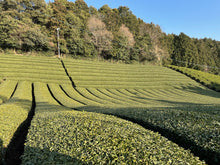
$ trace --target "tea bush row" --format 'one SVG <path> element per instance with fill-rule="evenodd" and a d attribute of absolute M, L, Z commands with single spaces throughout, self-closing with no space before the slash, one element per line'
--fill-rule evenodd
<path fill-rule="evenodd" d="M 68 76 L 67 76 L 60 60 L 53 58 L 48 58 L 44 57 L 44 58 L 35 57 L 17 56 L 13 55 L 15 56 L 0 55 L 0 77 L 3 77 L 4 79 L 18 81 L 42 82 L 48 83 L 52 83 L 65 84 L 65 83 L 69 84 L 71 83 L 69 80 Z"/>
<path fill-rule="evenodd" d="M 173 139 L 182 144 L 191 145 L 190 148 L 192 150 L 196 153 L 198 153 L 204 158 L 210 162 L 217 165 L 220 161 L 220 122 L 219 105 L 184 105 L 181 107 L 177 107 L 145 108 L 138 107 L 118 108 L 113 108 L 93 107 L 83 108 L 82 110 L 107 114 L 113 115 L 134 121 L 141 124 L 146 127 L 160 132 L 164 135 L 168 137 L 177 136 Z"/>
<path fill-rule="evenodd" d="M 195 153 L 201 152 L 200 154 L 208 160 L 214 162 L 219 162 L 220 146 L 219 140 L 220 138 L 219 134 L 220 130 L 220 114 L 219 110 L 220 106 L 218 93 L 213 92 L 201 94 L 206 91 L 205 88 L 197 86 L 195 93 L 193 93 L 191 88 L 185 90 L 181 89 L 160 90 L 158 89 L 105 89 L 101 88 L 97 89 L 93 88 L 83 88 L 77 87 L 77 89 L 84 97 L 100 103 L 100 106 L 94 106 L 88 105 L 84 107 L 78 107 L 78 109 L 87 111 L 96 112 L 114 115 L 140 123 L 145 123 L 146 128 L 150 126 L 157 129 L 157 131 L 164 131 L 165 134 L 173 134 L 173 136 L 177 135 L 175 141 L 179 138 L 182 144 L 187 143 L 187 145 L 194 144 L 190 147 Z M 74 96 L 78 96 L 76 92 Z M 207 101 L 207 105 L 203 103 Z"/>
<path fill-rule="evenodd" d="M 87 88 L 91 87 L 98 88 L 140 88 L 153 87 L 153 88 L 157 87 L 161 88 L 163 86 L 169 87 L 170 86 L 177 85 L 195 83 L 187 77 L 184 77 L 180 74 L 171 70 L 159 66 L 147 65 L 144 66 L 140 65 L 136 65 L 108 64 L 100 62 L 88 62 L 77 60 L 67 60 L 63 60 L 66 68 L 70 76 L 71 76 L 77 87 L 82 87 Z"/>
<path fill-rule="evenodd" d="M 8 81 L 3 81 L 0 85 L 0 104 L 1 104 L 7 101 L 12 95 L 15 89 L 17 82 L 15 81 L 6 80 Z"/>
<path fill-rule="evenodd" d="M 51 92 L 52 95 L 58 100 L 59 100 L 60 104 L 62 104 L 64 106 L 72 108 L 81 107 L 85 105 L 86 104 L 82 103 L 76 99 L 68 97 L 60 87 L 58 84 L 50 84 L 49 83 L 48 88 Z"/>
<path fill-rule="evenodd" d="M 185 150 L 174 143 L 170 142 L 159 134 L 145 129 L 140 126 L 124 120 L 114 117 L 95 113 L 71 111 L 52 112 L 49 109 L 47 115 L 39 115 L 33 119 L 29 132 L 25 146 L 24 154 L 22 157 L 22 165 L 31 164 L 206 164 L 195 157 L 187 150 Z"/>
<path fill-rule="evenodd" d="M 1 105 L 0 106 L 0 138 L 2 142 L 1 154 L 3 154 L 3 148 L 7 148 L 16 131 L 19 131 L 18 128 L 27 118 L 32 106 L 32 92 L 31 83 L 25 82 L 19 82 L 18 86 L 12 98 L 5 103 Z"/>
<path fill-rule="evenodd" d="M 66 95 L 67 95 L 71 98 L 75 99 L 85 104 L 85 105 L 92 106 L 101 106 L 102 104 L 103 103 L 99 103 L 85 96 L 85 94 L 80 93 L 77 89 L 79 88 L 74 88 L 70 85 L 66 84 L 62 84 L 61 86 L 63 90 L 64 92 L 65 90 Z"/>
<path fill-rule="evenodd" d="M 173 69 L 183 73 L 192 78 L 208 87 L 217 91 L 220 91 L 220 76 L 211 74 L 209 73 L 204 72 L 188 68 L 176 66 L 172 66 L 170 65 L 167 67 L 169 67 Z"/>

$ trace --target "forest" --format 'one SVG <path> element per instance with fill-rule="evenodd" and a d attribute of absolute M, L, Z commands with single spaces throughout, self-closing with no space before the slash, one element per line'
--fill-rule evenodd
<path fill-rule="evenodd" d="M 190 37 L 183 33 L 177 34 L 167 34 L 162 31 L 159 25 L 152 23 L 146 23 L 141 19 L 136 17 L 128 7 L 122 6 L 112 9 L 107 4 L 98 9 L 92 6 L 88 6 L 83 0 L 76 0 L 74 3 L 67 0 L 54 0 L 54 2 L 47 3 L 43 0 L 0 0 L 0 53 L 4 53 L 13 52 L 17 54 L 30 53 L 34 52 L 41 55 L 52 56 L 58 54 L 58 42 L 62 55 L 74 57 L 93 58 L 123 62 L 124 63 L 149 63 L 165 65 L 174 65 L 196 69 L 216 74 L 220 74 L 220 42 L 209 38 L 199 39 Z"/>

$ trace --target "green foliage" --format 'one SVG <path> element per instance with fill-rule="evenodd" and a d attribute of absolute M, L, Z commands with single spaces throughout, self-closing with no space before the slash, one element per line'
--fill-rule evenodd
<path fill-rule="evenodd" d="M 83 12 L 83 11 L 88 12 L 89 10 L 88 6 L 87 5 L 84 1 L 85 0 L 76 0 L 75 2 L 75 6 L 76 10 L 75 13 L 78 13 L 76 14 Z"/>
<path fill-rule="evenodd" d="M 25 147 L 24 155 L 22 157 L 22 164 L 42 164 L 47 163 L 52 164 L 56 163 L 61 164 L 122 164 L 173 164 L 171 163 L 178 164 L 187 163 L 204 164 L 187 151 L 170 142 L 159 134 L 148 131 L 137 125 L 114 117 L 93 113 L 71 111 L 73 112 L 51 113 L 46 116 L 41 115 L 33 119 Z"/>
<path fill-rule="evenodd" d="M 67 107 L 75 108 L 76 107 L 81 107 L 85 104 L 83 104 L 79 101 L 75 100 L 74 99 L 67 96 L 62 90 L 59 85 L 55 84 L 49 84 L 48 87 L 51 92 L 52 95 L 63 105 Z"/>
<path fill-rule="evenodd" d="M 219 138 L 218 133 L 219 131 L 218 124 L 220 120 L 218 112 L 219 106 L 219 94 L 208 90 L 190 79 L 172 71 L 163 69 L 161 67 L 151 66 L 149 68 L 145 66 L 125 65 L 109 65 L 98 63 L 85 61 L 75 60 L 70 63 L 64 60 L 69 73 L 76 82 L 77 86 L 75 95 L 81 95 L 90 100 L 100 103 L 102 107 L 93 106 L 88 102 L 86 107 L 79 108 L 83 110 L 111 114 L 121 117 L 127 118 L 137 122 L 145 123 L 147 128 L 151 125 L 162 130 L 167 130 L 168 132 L 164 131 L 166 135 L 173 134 L 181 139 L 181 143 L 189 143 L 190 140 L 191 149 L 195 152 L 201 152 L 198 150 L 202 150 L 201 156 L 210 162 L 218 162 L 219 158 L 218 154 L 220 150 L 218 140 Z M 178 76 L 182 77 L 181 78 L 178 85 Z M 135 78 L 135 83 L 133 84 L 132 79 Z M 172 79 L 168 84 L 169 78 Z M 129 76 L 125 74 L 129 72 Z M 141 84 L 143 79 L 143 87 Z M 143 72 L 144 69 L 148 72 Z"/>
<path fill-rule="evenodd" d="M 44 51 L 49 49 L 48 44 L 49 41 L 47 37 L 44 36 L 47 36 L 40 31 L 41 30 L 34 28 L 36 29 L 31 29 L 28 31 L 27 32 L 25 37 L 24 35 L 24 41 L 22 49 L 26 50 L 30 50 L 33 49 L 39 51 L 44 50 Z"/>
<path fill-rule="evenodd" d="M 152 44 L 151 39 L 148 33 L 143 34 L 145 35 L 139 36 L 138 36 L 137 40 L 136 38 L 137 42 L 135 44 L 135 48 L 139 51 L 137 52 L 136 52 L 139 63 L 147 61 L 154 61 L 156 57 L 153 54 L 151 50 L 152 50 Z"/>
<path fill-rule="evenodd" d="M 149 65 L 144 65 L 118 64 L 119 65 L 105 63 L 80 60 L 75 60 L 67 59 L 69 60 L 64 59 L 64 62 L 70 76 L 71 76 L 77 87 L 82 87 L 89 88 L 87 87 L 106 88 L 143 88 L 154 87 L 159 88 L 159 87 L 163 88 L 165 86 L 171 86 L 180 84 L 184 83 L 189 84 L 193 84 L 195 83 L 188 78 L 184 78 L 183 76 L 168 69 L 157 66 Z M 175 77 L 175 82 L 174 80 Z"/>
<path fill-rule="evenodd" d="M 6 80 L 8 81 L 3 81 L 5 82 L 1 83 L 0 88 L 0 104 L 1 104 L 5 102 L 9 99 L 10 99 L 11 96 L 15 88 L 16 84 L 16 82 L 14 81 Z"/>
<path fill-rule="evenodd" d="M 69 84 L 70 82 L 60 61 L 57 59 L 37 57 L 32 57 L 9 55 L 0 55 L 0 59 L 1 63 L 0 68 L 0 75 L 8 80 L 13 80 L 17 81 L 21 80 L 33 82 L 37 82 L 56 83 L 61 83 L 65 84 L 65 83 Z"/>
<path fill-rule="evenodd" d="M 1 38 L 0 44 L 4 49 L 7 48 L 20 49 L 26 51 L 34 50 L 38 50 L 39 51 L 44 50 L 44 51 L 49 49 L 48 43 L 49 41 L 46 34 L 41 32 L 39 28 L 37 26 L 33 27 L 28 26 L 24 23 L 11 17 L 6 15 L 7 16 L 2 16 L 1 22 L 0 23 L 5 25 L 0 25 L 0 35 L 2 39 Z"/>
<path fill-rule="evenodd" d="M 175 57 L 174 63 L 179 63 L 179 60 L 180 61 L 185 61 L 185 63 L 181 63 L 179 64 L 181 64 L 186 67 L 194 67 L 191 64 L 196 62 L 196 59 L 193 58 L 198 57 L 197 52 L 197 50 L 191 38 L 186 35 L 183 33 L 179 34 L 181 35 L 175 37 L 174 40 L 175 49 L 174 50 L 174 54 L 170 56 L 172 57 L 170 58 L 174 58 Z"/>
<path fill-rule="evenodd" d="M 175 66 L 169 65 L 168 67 L 172 68 L 173 69 L 183 73 L 192 78 L 208 87 L 217 91 L 220 91 L 220 76 L 211 74 L 209 73 L 196 70 L 182 67 Z"/>
<path fill-rule="evenodd" d="M 101 106 L 102 104 L 98 102 L 96 102 L 96 101 L 85 97 L 85 95 L 83 95 L 79 94 L 79 90 L 78 92 L 77 89 L 72 87 L 72 85 L 62 84 L 64 85 L 61 85 L 62 88 L 69 97 L 82 103 L 85 105 L 96 106 Z"/>
<path fill-rule="evenodd" d="M 122 62 L 128 63 L 130 62 L 131 54 L 131 50 L 127 44 L 127 39 L 119 36 L 118 37 L 114 39 L 113 47 L 112 52 L 113 59 L 115 59 L 119 61 L 124 61 Z M 109 59 L 108 55 L 107 57 L 104 58 Z"/>
<path fill-rule="evenodd" d="M 0 47 L 4 49 L 13 49 L 18 53 L 34 51 L 54 51 L 57 55 L 57 37 L 56 30 L 59 26 L 60 30 L 60 46 L 62 54 L 70 54 L 74 57 L 78 56 L 89 57 L 101 57 L 105 59 L 109 59 L 118 61 L 122 61 L 126 63 L 131 63 L 134 61 L 154 61 L 154 54 L 150 49 L 149 41 L 152 39 L 145 39 L 145 33 L 143 36 L 139 33 L 141 24 L 143 24 L 143 21 L 139 19 L 132 13 L 128 7 L 120 7 L 117 9 L 111 9 L 109 6 L 105 5 L 98 10 L 93 7 L 88 7 L 86 3 L 82 0 L 78 0 L 74 2 L 70 2 L 66 0 L 57 0 L 51 3 L 47 4 L 43 0 L 39 1 L 34 0 L 16 1 L 7 0 L 2 3 L 0 9 L 4 11 L 0 15 L 1 19 L 0 24 L 0 35 L 1 39 L 0 43 Z M 101 20 L 105 27 L 99 34 L 95 34 L 92 30 L 88 28 L 90 17 L 95 17 Z M 129 28 L 130 33 L 133 35 L 134 39 L 138 44 L 129 45 L 129 38 L 120 36 L 120 27 L 124 25 Z M 162 33 L 155 30 L 153 33 Z"/>
<path fill-rule="evenodd" d="M 119 13 L 120 12 L 116 9 L 112 9 L 107 5 L 102 6 L 99 10 L 98 9 L 99 13 L 99 14 L 105 24 L 106 24 L 107 30 L 114 32 L 117 32 L 119 29 L 122 23 L 121 20 Z M 98 13 L 96 14 L 97 16 L 98 14 Z"/>
<path fill-rule="evenodd" d="M 220 74 L 218 69 L 220 65 L 219 52 L 220 48 L 219 46 L 219 42 L 214 40 L 208 39 L 207 38 L 198 40 L 199 39 L 193 39 L 189 37 L 183 33 L 182 32 L 179 36 L 175 35 L 168 35 L 166 38 L 168 52 L 169 52 L 171 56 L 170 57 L 172 61 L 171 65 L 175 65 L 199 70 L 206 71 L 216 74 Z"/>
<path fill-rule="evenodd" d="M 20 125 L 27 117 L 30 110 L 31 110 L 32 102 L 31 83 L 27 82 L 19 82 L 18 86 L 13 96 L 9 101 L 4 104 L 3 103 L 0 107 L 0 133 L 0 138 L 3 142 L 3 147 L 7 147 L 14 134 L 17 130 L 17 129 Z"/>
<path fill-rule="evenodd" d="M 139 31 L 139 22 L 135 15 L 132 12 L 129 8 L 124 6 L 121 6 L 118 8 L 119 14 L 121 18 L 122 23 L 126 25 L 135 36 L 138 35 Z"/>
<path fill-rule="evenodd" d="M 56 59 L 41 57 L 33 57 L 1 55 L 0 76 L 8 79 L 0 85 L 0 98 L 8 100 L 1 96 L 5 96 L 9 97 L 15 87 L 16 82 L 19 81 L 18 87 L 12 99 L 0 106 L 5 109 L 0 112 L 8 112 L 19 115 L 7 115 L 9 116 L 0 121 L 7 121 L 3 124 L 7 129 L 8 125 L 8 119 L 17 121 L 19 117 L 19 122 L 24 119 L 31 105 L 32 99 L 26 95 L 31 95 L 31 82 L 21 82 L 22 79 L 34 82 L 34 92 L 36 103 L 35 115 L 30 128 L 23 158 L 23 164 L 27 164 L 29 160 L 34 163 L 47 163 L 51 164 L 56 163 L 60 164 L 76 162 L 80 163 L 111 164 L 126 162 L 126 164 L 172 164 L 184 164 L 195 161 L 195 164 L 201 164 L 198 160 L 187 151 L 179 147 L 158 134 L 126 121 L 111 116 L 107 116 L 95 113 L 81 112 L 72 111 L 73 109 L 109 114 L 128 119 L 142 124 L 144 127 L 154 129 L 164 135 L 173 137 L 180 140 L 180 143 L 193 144 L 189 149 L 198 154 L 210 162 L 218 162 L 220 146 L 219 141 L 219 124 L 220 120 L 219 115 L 219 93 L 209 90 L 186 76 L 167 68 L 157 66 L 149 65 L 111 64 L 106 62 L 96 62 L 92 61 L 63 59 L 66 69 L 77 87 L 73 88 L 60 61 Z M 17 127 L 8 131 L 11 136 Z M 10 85 L 10 79 L 17 80 Z M 9 112 L 8 108 L 14 109 Z M 4 143 L 4 138 L 0 137 Z M 9 91 L 5 91 L 7 87 Z M 0 116 L 7 116 L 6 114 Z"/>
<path fill-rule="evenodd" d="M 185 104 L 180 107 L 166 108 L 115 108 L 115 111 L 111 108 L 89 108 L 86 110 L 90 111 L 114 115 L 132 120 L 133 121 L 139 122 L 147 128 L 149 127 L 156 130 L 161 132 L 164 135 L 173 139 L 174 139 L 180 143 L 185 144 L 191 145 L 190 148 L 193 151 L 199 153 L 201 157 L 206 158 L 209 162 L 217 165 L 220 159 L 219 155 L 220 151 L 219 134 L 219 120 L 220 122 L 219 113 L 219 106 L 213 106 L 195 105 Z"/>
<path fill-rule="evenodd" d="M 183 33 L 178 35 L 170 34 L 166 35 L 159 26 L 152 23 L 146 23 L 141 19 L 136 17 L 128 7 L 121 6 L 117 9 L 112 9 L 107 5 L 102 6 L 98 11 L 95 7 L 90 7 L 82 0 L 76 0 L 74 3 L 67 0 L 57 0 L 48 4 L 43 0 L 4 0 L 0 5 L 0 48 L 5 51 L 12 48 L 17 53 L 36 51 L 53 51 L 56 55 L 58 51 L 57 44 L 57 36 L 56 29 L 60 27 L 60 46 L 62 54 L 71 54 L 72 57 L 80 56 L 93 58 L 98 56 L 108 60 L 122 61 L 126 63 L 131 63 L 137 61 L 140 63 L 144 63 L 148 62 L 167 65 L 168 64 L 177 65 L 210 72 L 216 74 L 220 74 L 218 69 L 220 66 L 220 42 L 210 39 L 197 39 L 191 38 Z M 104 29 L 100 30 L 96 33 L 88 27 L 89 20 L 94 17 L 103 22 Z M 121 36 L 120 27 L 123 25 L 127 26 L 134 38 L 136 44 L 128 45 L 128 38 Z M 203 65 L 211 67 L 203 67 Z"/>
<path fill-rule="evenodd" d="M 0 33 L 1 39 L 0 44 L 2 48 L 14 48 L 19 47 L 19 42 L 18 42 L 19 40 L 17 36 L 17 33 L 15 30 L 19 28 L 18 27 L 17 23 L 18 21 L 9 16 L 1 16 L 1 24 L 4 24 L 0 26 Z M 15 32 L 16 34 L 14 34 Z"/>
<path fill-rule="evenodd" d="M 92 42 L 88 42 L 80 38 L 76 38 L 69 40 L 68 38 L 67 43 L 67 48 L 71 51 L 69 52 L 74 58 L 74 56 L 89 57 L 97 56 L 97 50 L 95 48 L 94 44 Z"/>
<path fill-rule="evenodd" d="M 4 105 L 1 105 L 2 104 L 6 102 L 11 96 L 15 88 L 16 84 L 16 82 L 12 81 L 3 81 L 5 82 L 1 82 L 0 87 L 0 104 L 2 107 Z M 6 147 L 4 146 L 3 145 L 3 140 L 4 140 L 6 139 L 2 139 L 2 134 L 1 136 L 0 134 L 0 165 L 3 158 L 4 150 L 2 150 Z M 3 127 L 3 121 L 0 122 L 1 130 L 1 134 L 3 133 L 2 129 L 6 126 L 7 126 L 5 122 L 5 124 Z M 2 111 L 1 109 L 0 107 L 0 111 L 1 111 Z M 2 116 L 0 117 L 4 117 L 6 116 Z M 0 112 L 1 115 L 3 114 Z"/>

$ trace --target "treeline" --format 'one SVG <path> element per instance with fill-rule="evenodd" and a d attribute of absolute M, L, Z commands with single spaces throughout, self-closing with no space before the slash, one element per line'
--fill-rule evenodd
<path fill-rule="evenodd" d="M 16 52 L 44 51 L 44 54 L 50 53 L 57 54 L 58 49 L 57 44 L 57 28 L 60 28 L 59 33 L 60 37 L 59 41 L 62 54 L 67 54 L 73 56 L 94 57 L 130 63 L 136 61 L 143 63 L 147 61 L 167 64 L 171 64 L 190 67 L 198 69 L 210 70 L 217 73 L 220 66 L 220 42 L 209 39 L 194 39 L 189 37 L 182 33 L 178 35 L 171 34 L 167 35 L 161 30 L 160 26 L 150 23 L 146 23 L 132 13 L 128 7 L 121 6 L 117 9 L 111 9 L 107 4 L 99 9 L 89 6 L 82 0 L 77 0 L 73 3 L 66 0 L 57 0 L 48 4 L 43 0 L 0 0 L 0 51 L 14 50 Z M 207 65 L 212 67 L 204 67 L 201 65 Z"/>
<path fill-rule="evenodd" d="M 165 34 L 161 31 L 160 27 L 153 24 L 147 24 L 132 14 L 128 7 L 120 7 L 117 9 L 112 9 L 106 5 L 105 5 L 98 10 L 92 6 L 88 7 L 86 3 L 82 0 L 77 0 L 74 2 L 69 2 L 66 0 L 56 0 L 52 3 L 46 4 L 44 0 L 4 0 L 1 4 L 0 8 L 1 12 L 0 19 L 0 46 L 3 50 L 12 49 L 16 51 L 38 51 L 55 52 L 57 55 L 57 28 L 61 28 L 59 32 L 60 37 L 59 41 L 62 54 L 69 54 L 73 56 L 98 57 L 100 58 L 118 60 L 128 63 L 135 61 L 145 62 L 146 60 L 151 61 L 156 59 L 157 55 L 159 38 Z"/>
<path fill-rule="evenodd" d="M 169 57 L 166 62 L 167 63 L 174 65 L 191 68 L 204 71 L 209 72 L 216 74 L 220 74 L 220 42 L 210 39 L 205 38 L 203 39 L 199 39 L 191 38 L 183 33 L 178 34 L 180 35 L 168 35 L 165 37 L 166 42 L 165 42 L 167 49 L 169 53 Z"/>

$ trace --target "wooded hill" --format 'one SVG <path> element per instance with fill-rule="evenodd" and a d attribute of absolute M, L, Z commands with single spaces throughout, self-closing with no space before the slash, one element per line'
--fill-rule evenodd
<path fill-rule="evenodd" d="M 60 28 L 59 33 L 60 37 L 59 41 L 62 54 L 74 56 L 90 57 L 96 57 L 109 60 L 122 61 L 126 63 L 131 63 L 137 61 L 141 63 L 148 62 L 170 64 L 208 71 L 216 74 L 220 74 L 220 42 L 210 39 L 199 39 L 191 38 L 183 33 L 178 35 L 172 34 L 165 34 L 158 25 L 151 23 L 146 23 L 141 19 L 136 17 L 128 7 L 121 6 L 117 9 L 111 9 L 107 4 L 99 9 L 89 6 L 82 0 L 77 0 L 73 3 L 66 0 L 57 0 L 48 4 L 43 0 L 0 0 L 0 52 L 5 53 L 12 51 L 17 53 L 32 52 L 39 52 L 46 55 L 52 55 L 57 54 L 58 49 L 57 44 L 57 28 Z"/>

